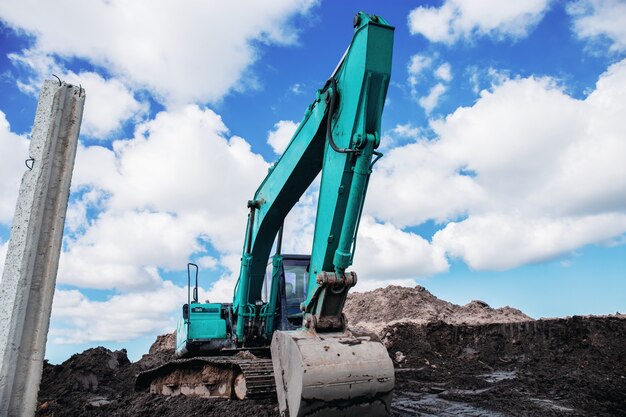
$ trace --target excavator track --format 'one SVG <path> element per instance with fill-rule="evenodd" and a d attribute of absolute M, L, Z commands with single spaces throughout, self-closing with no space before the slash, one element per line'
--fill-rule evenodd
<path fill-rule="evenodd" d="M 182 395 L 210 398 L 235 398 L 239 399 L 254 398 L 268 398 L 276 395 L 276 390 L 271 359 L 245 359 L 234 357 L 201 357 L 173 360 L 161 366 L 140 373 L 137 377 L 135 383 L 135 391 L 143 391 L 149 389 L 151 393 L 169 396 Z"/>
<path fill-rule="evenodd" d="M 276 391 L 275 380 L 273 370 L 273 364 L 271 359 L 262 359 L 258 360 L 239 361 L 238 365 L 242 371 L 244 376 L 247 389 L 247 396 L 252 398 L 266 398 L 276 396 Z"/>

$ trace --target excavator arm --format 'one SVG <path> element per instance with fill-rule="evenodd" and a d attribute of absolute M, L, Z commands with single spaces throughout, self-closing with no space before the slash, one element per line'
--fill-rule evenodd
<path fill-rule="evenodd" d="M 376 150 L 380 141 L 381 118 L 390 77 L 394 28 L 380 17 L 359 13 L 354 18 L 354 37 L 343 58 L 326 84 L 320 89 L 280 159 L 276 162 L 248 205 L 249 215 L 240 273 L 232 309 L 236 319 L 235 339 L 242 346 L 251 345 L 250 337 L 259 333 L 251 331 L 256 319 L 265 322 L 266 336 L 273 335 L 271 348 L 280 409 L 283 413 L 288 409 L 291 416 L 312 415 L 376 415 L 387 414 L 393 382 L 393 367 L 384 346 L 370 336 L 358 336 L 347 330 L 342 310 L 349 288 L 357 283 L 356 273 L 346 271 L 351 266 L 358 227 L 372 166 L 381 155 Z M 266 267 L 273 244 L 286 216 L 320 172 L 322 172 L 309 274 L 307 297 L 302 306 L 304 313 L 303 328 L 295 331 L 281 331 L 273 329 L 279 293 L 277 279 L 273 280 L 268 303 L 260 302 Z"/>
<path fill-rule="evenodd" d="M 285 218 L 319 173 L 322 172 L 312 252 L 306 312 L 319 318 L 339 317 L 343 303 L 335 299 L 325 291 L 330 283 L 336 287 L 342 280 L 354 281 L 344 272 L 352 263 L 355 239 L 373 160 L 381 155 L 375 149 L 379 146 L 381 117 L 390 76 L 393 38 L 393 27 L 379 17 L 360 13 L 355 18 L 355 32 L 352 42 L 328 82 L 317 94 L 315 101 L 309 106 L 302 121 L 281 157 L 273 166 L 248 205 L 250 210 L 239 278 L 235 294 L 234 309 L 239 318 L 252 315 L 260 298 L 267 262 L 278 232 Z M 239 320 L 236 333 L 239 339 L 244 338 L 244 321 Z"/>

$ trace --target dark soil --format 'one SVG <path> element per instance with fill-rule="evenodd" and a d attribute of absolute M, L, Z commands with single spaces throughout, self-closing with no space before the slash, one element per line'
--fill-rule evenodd
<path fill-rule="evenodd" d="M 45 363 L 36 416 L 56 417 L 71 416 L 109 416 L 113 417 L 140 416 L 176 417 L 197 415 L 208 416 L 247 416 L 264 417 L 277 415 L 277 406 L 274 400 L 246 401 L 212 400 L 187 397 L 164 397 L 150 394 L 146 392 L 134 392 L 134 378 L 139 372 L 159 365 L 173 357 L 173 349 L 160 350 L 154 348 L 163 336 L 159 336 L 150 353 L 135 363 L 130 363 L 124 350 L 112 352 L 102 347 L 87 350 L 80 354 L 76 354 L 59 366 Z"/>
<path fill-rule="evenodd" d="M 394 416 L 473 416 L 478 417 L 521 416 L 626 416 L 626 319 L 622 316 L 612 317 L 579 317 L 500 324 L 450 324 L 439 321 L 426 324 L 399 322 L 386 327 L 382 333 L 383 341 L 396 365 L 396 387 L 392 407 Z M 137 373 L 160 364 L 172 357 L 171 336 L 161 336 L 148 353 L 137 363 L 130 363 L 124 350 L 112 352 L 102 347 L 88 350 L 73 356 L 61 365 L 45 364 L 39 399 L 38 416 L 141 416 L 178 417 L 186 415 L 220 416 L 277 416 L 277 406 L 274 400 L 254 401 L 233 401 L 161 396 L 134 392 L 134 378 Z"/>
<path fill-rule="evenodd" d="M 575 317 L 566 319 L 540 320 L 526 323 L 494 324 L 470 326 L 457 326 L 439 322 L 421 326 L 402 323 L 389 327 L 384 340 L 392 357 L 397 363 L 394 415 L 527 416 L 626 416 L 626 320 L 618 317 Z M 466 407 L 465 411 L 459 414 L 453 413 L 455 407 Z"/>

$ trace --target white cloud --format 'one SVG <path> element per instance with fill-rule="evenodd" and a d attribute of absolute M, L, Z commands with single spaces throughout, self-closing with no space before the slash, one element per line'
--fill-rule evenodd
<path fill-rule="evenodd" d="M 611 43 L 610 50 L 614 52 L 623 52 L 626 48 L 626 3 L 621 0 L 578 0 L 567 5 L 567 10 L 574 20 L 574 30 L 579 38 L 592 40 L 603 39 L 607 39 Z"/>
<path fill-rule="evenodd" d="M 391 223 L 379 223 L 370 216 L 365 215 L 361 220 L 357 240 L 354 264 L 350 269 L 355 271 L 360 279 L 356 289 L 362 291 L 392 284 L 415 285 L 415 280 L 446 271 L 449 267 L 443 249 L 434 246 L 418 235 L 400 230 Z M 311 253 L 319 188 L 319 182 L 315 181 L 286 219 L 283 240 L 283 253 Z"/>
<path fill-rule="evenodd" d="M 89 135 L 98 138 L 105 139 L 120 129 L 123 123 L 130 119 L 135 119 L 145 114 L 148 109 L 148 104 L 139 102 L 129 88 L 118 79 L 113 78 L 105 79 L 99 74 L 94 72 L 82 71 L 77 74 L 64 68 L 54 61 L 53 57 L 35 50 L 23 50 L 21 54 L 12 53 L 8 55 L 12 62 L 17 65 L 26 68 L 31 75 L 17 82 L 19 88 L 26 93 L 37 97 L 44 79 L 53 79 L 52 74 L 58 75 L 61 80 L 83 87 L 88 95 L 85 107 L 81 127 L 81 134 Z"/>
<path fill-rule="evenodd" d="M 54 59 L 53 57 L 49 55 L 36 50 L 29 49 L 25 49 L 18 53 L 10 53 L 6 55 L 14 65 L 20 67 L 28 72 L 32 74 L 23 81 L 18 79 L 16 83 L 19 89 L 25 93 L 35 96 L 39 95 L 40 89 L 44 79 L 54 79 L 52 75 L 61 76 L 64 70 Z"/>
<path fill-rule="evenodd" d="M 117 79 L 105 79 L 95 72 L 81 72 L 77 74 L 69 72 L 64 76 L 65 81 L 81 86 L 85 89 L 87 96 L 80 133 L 99 138 L 106 138 L 120 129 L 125 121 L 145 115 L 148 109 L 147 103 L 142 103 L 136 100 L 132 92 Z"/>
<path fill-rule="evenodd" d="M 432 219 L 442 222 L 459 217 L 482 200 L 482 189 L 471 177 L 458 175 L 458 167 L 462 164 L 439 150 L 439 146 L 425 140 L 420 140 L 391 150 L 376 164 L 371 178 L 365 209 L 376 218 L 391 223 L 400 228 L 417 225 Z"/>
<path fill-rule="evenodd" d="M 626 215 L 626 166 L 622 160 L 626 147 L 623 133 L 626 129 L 626 101 L 626 60 L 610 67 L 599 79 L 595 90 L 583 101 L 568 96 L 551 78 L 510 79 L 488 91 L 483 90 L 479 99 L 472 107 L 460 108 L 444 119 L 430 122 L 437 139 L 431 141 L 421 140 L 393 150 L 377 165 L 371 182 L 367 210 L 376 217 L 401 227 L 419 224 L 430 219 L 443 223 L 450 221 L 436 236 L 434 244 L 447 250 L 449 255 L 459 257 L 476 269 L 502 269 L 544 260 L 567 253 L 578 247 L 611 239 L 617 239 L 626 232 L 622 217 Z"/>
<path fill-rule="evenodd" d="M 272 130 L 268 134 L 267 143 L 272 147 L 274 151 L 277 155 L 281 155 L 284 151 L 289 143 L 295 132 L 299 124 L 289 120 L 281 120 L 275 124 Z"/>
<path fill-rule="evenodd" d="M 65 220 L 65 233 L 83 233 L 92 223 L 88 216 L 88 209 L 99 211 L 102 209 L 102 204 L 105 200 L 107 196 L 102 190 L 96 189 L 90 189 L 83 193 L 79 198 L 75 198 L 69 202 Z"/>
<path fill-rule="evenodd" d="M 432 64 L 432 58 L 428 56 L 416 54 L 411 57 L 409 62 L 407 66 L 407 70 L 409 75 L 409 81 L 410 85 L 416 85 L 418 82 L 418 77 L 422 74 L 424 70 L 428 69 Z"/>
<path fill-rule="evenodd" d="M 408 19 L 409 30 L 413 34 L 420 34 L 433 42 L 453 43 L 460 39 L 469 39 L 480 36 L 490 36 L 498 39 L 506 37 L 514 39 L 524 37 L 541 19 L 549 6 L 550 0 L 524 0 L 512 1 L 490 0 L 446 0 L 441 7 L 428 7 L 420 6 L 410 12 Z"/>
<path fill-rule="evenodd" d="M 446 259 L 444 250 L 440 247 L 433 246 L 426 240 L 416 234 L 402 231 L 390 223 L 379 223 L 369 216 L 364 216 L 361 221 L 354 263 L 354 269 L 363 281 L 375 282 L 379 286 L 388 285 L 389 280 L 405 280 L 428 277 L 448 270 L 448 263 Z"/>
<path fill-rule="evenodd" d="M 409 138 L 416 139 L 420 136 L 421 130 L 419 127 L 416 127 L 409 123 L 405 124 L 399 124 L 395 126 L 392 130 L 393 133 L 398 136 L 404 138 Z"/>
<path fill-rule="evenodd" d="M 398 124 L 390 130 L 383 133 L 379 150 L 385 153 L 389 152 L 392 149 L 411 141 L 415 141 L 422 136 L 423 129 L 413 125 L 411 122 L 403 124 Z"/>
<path fill-rule="evenodd" d="M 474 66 L 466 67 L 465 74 L 468 78 L 469 82 L 472 87 L 472 91 L 477 95 L 483 88 L 493 88 L 507 81 L 512 78 L 509 70 L 497 69 L 493 67 L 481 68 Z"/>
<path fill-rule="evenodd" d="M 433 71 L 429 71 L 434 79 L 439 80 L 436 84 L 431 87 L 427 95 L 422 96 L 418 85 L 427 79 L 425 72 L 432 67 L 437 58 L 436 55 L 432 57 L 417 54 L 412 56 L 407 66 L 408 74 L 408 82 L 412 97 L 417 100 L 418 104 L 425 109 L 426 113 L 430 114 L 434 108 L 438 105 L 439 101 L 447 89 L 447 85 L 452 79 L 451 67 L 449 63 L 445 62 L 436 67 Z"/>
<path fill-rule="evenodd" d="M 304 85 L 300 83 L 295 83 L 289 87 L 289 89 L 293 94 L 298 95 L 304 94 L 303 87 L 304 89 Z"/>
<path fill-rule="evenodd" d="M 176 325 L 176 318 L 178 311 L 186 301 L 187 293 L 186 288 L 177 286 L 168 281 L 164 281 L 153 290 L 149 291 L 114 295 L 106 301 L 92 301 L 84 294 L 77 290 L 56 290 L 54 299 L 52 314 L 52 323 L 49 334 L 50 342 L 58 344 L 68 344 L 109 341 L 122 342 L 134 339 L 141 336 L 152 334 L 159 334 L 172 331 Z"/>
<path fill-rule="evenodd" d="M 452 80 L 452 76 L 451 67 L 449 63 L 442 63 L 435 71 L 435 76 L 439 79 L 446 82 L 450 82 Z"/>
<path fill-rule="evenodd" d="M 200 268 L 212 270 L 216 269 L 218 266 L 219 262 L 217 258 L 210 256 L 204 256 L 199 258 L 196 262 Z"/>
<path fill-rule="evenodd" d="M 13 217 L 16 205 L 20 182 L 22 175 L 26 169 L 25 161 L 28 157 L 28 147 L 29 143 L 25 137 L 13 133 L 7 120 L 4 113 L 0 110 L 0 223 L 9 223 Z"/>
<path fill-rule="evenodd" d="M 105 289 L 114 287 L 121 290 L 148 288 L 158 283 L 161 278 L 154 272 L 156 267 L 168 269 L 180 269 L 193 252 L 201 250 L 197 239 L 202 230 L 202 224 L 187 216 L 176 216 L 166 213 L 124 211 L 119 214 L 103 213 L 86 232 L 75 240 L 68 242 L 69 250 L 63 253 L 60 264 L 59 282 L 84 287 Z"/>
<path fill-rule="evenodd" d="M 70 227 L 77 234 L 66 240 L 67 250 L 63 253 L 58 282 L 92 288 L 117 288 L 135 291 L 153 286 L 161 280 L 155 271 L 159 268 L 168 270 L 181 269 L 194 253 L 203 258 L 204 245 L 210 244 L 220 255 L 219 263 L 235 274 L 239 269 L 232 263 L 223 263 L 230 255 L 239 253 L 245 228 L 246 203 L 267 172 L 268 165 L 260 156 L 253 153 L 248 143 L 236 136 L 227 137 L 228 131 L 219 116 L 210 110 L 191 105 L 172 111 L 161 112 L 151 121 L 138 125 L 133 139 L 113 141 L 112 150 L 100 146 L 79 147 L 73 184 L 73 190 L 85 193 L 70 204 Z M 84 214 L 89 207 L 97 209 L 100 213 L 88 222 Z"/>
<path fill-rule="evenodd" d="M 285 220 L 284 226 L 282 247 L 283 253 L 310 254 L 312 250 L 314 230 L 319 188 L 320 184 L 320 177 L 319 175 L 307 191 L 298 201 Z"/>
<path fill-rule="evenodd" d="M 314 0 L 251 0 L 240 2 L 181 3 L 173 0 L 164 0 L 157 3 L 150 0 L 135 1 L 131 3 L 119 0 L 103 2 L 98 0 L 62 0 L 53 4 L 41 3 L 34 0 L 0 3 L 0 18 L 10 26 L 28 33 L 36 39 L 34 47 L 40 52 L 66 58 L 82 58 L 97 66 L 109 69 L 114 76 L 122 78 L 135 88 L 147 88 L 167 103 L 176 104 L 191 102 L 216 102 L 234 88 L 245 88 L 247 81 L 251 64 L 258 60 L 258 44 L 292 45 L 297 39 L 297 31 L 290 20 L 294 16 L 306 13 L 314 5 Z M 71 10 L 71 22 L 66 19 Z M 58 25 L 66 20 L 68 24 Z"/>
<path fill-rule="evenodd" d="M 450 256 L 463 259 L 470 267 L 476 269 L 503 270 L 525 264 L 546 261 L 590 243 L 600 242 L 613 237 L 617 234 L 626 232 L 626 212 L 572 217 L 546 217 L 522 215 L 515 213 L 490 213 L 483 215 L 472 215 L 467 220 L 457 223 L 451 223 L 442 230 L 436 233 L 433 239 L 434 245 L 443 248 Z"/>
<path fill-rule="evenodd" d="M 442 83 L 438 83 L 432 87 L 428 95 L 419 98 L 418 102 L 420 106 L 424 109 L 427 114 L 430 114 L 437 106 L 441 98 L 448 88 Z"/>

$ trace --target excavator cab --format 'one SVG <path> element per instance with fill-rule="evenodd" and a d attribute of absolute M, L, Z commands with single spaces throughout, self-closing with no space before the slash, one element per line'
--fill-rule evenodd
<path fill-rule="evenodd" d="M 279 293 L 277 302 L 278 308 L 278 328 L 287 329 L 291 329 L 301 326 L 303 314 L 301 304 L 306 300 L 309 275 L 310 255 L 285 254 L 281 256 L 280 264 L 274 266 L 272 261 L 268 264 L 262 293 L 264 302 L 269 302 L 272 285 L 272 280 L 274 276 L 278 276 L 280 281 L 278 284 Z M 278 271 L 274 270 L 278 267 Z"/>
<path fill-rule="evenodd" d="M 306 292 L 308 280 L 308 271 L 310 260 L 310 256 L 299 256 L 291 255 L 283 258 L 283 277 L 285 284 L 285 294 L 287 314 L 290 319 L 298 318 L 302 317 L 301 303 L 306 300 Z"/>

